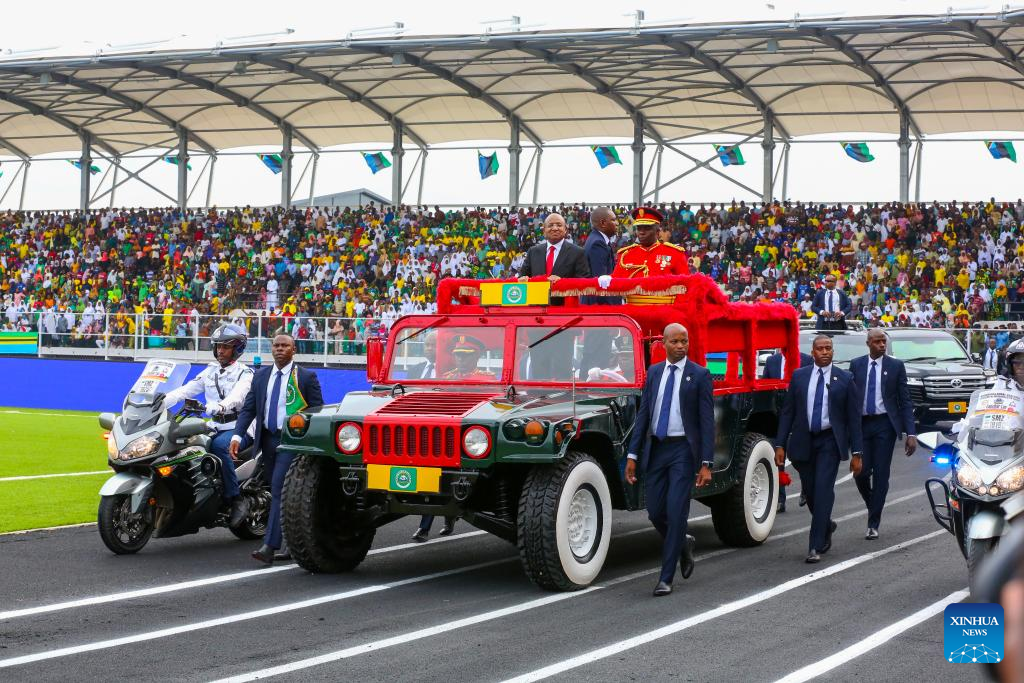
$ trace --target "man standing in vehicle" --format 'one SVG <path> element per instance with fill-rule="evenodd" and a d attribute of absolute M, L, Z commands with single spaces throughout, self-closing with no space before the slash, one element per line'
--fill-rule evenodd
<path fill-rule="evenodd" d="M 829 273 L 825 278 L 825 288 L 818 290 L 814 297 L 813 308 L 817 315 L 816 330 L 847 330 L 846 320 L 852 309 L 852 305 L 849 298 L 845 292 L 836 289 L 837 280 L 835 275 Z"/>
<path fill-rule="evenodd" d="M 290 559 L 286 553 L 276 553 L 282 546 L 281 515 L 281 497 L 285 477 L 293 458 L 290 452 L 278 452 L 282 432 L 287 421 L 286 417 L 304 408 L 315 408 L 323 405 L 320 385 L 315 372 L 297 366 L 292 362 L 296 350 L 294 338 L 286 334 L 278 334 L 272 341 L 273 366 L 261 368 L 254 378 L 252 390 L 247 397 L 238 418 L 230 447 L 232 457 L 237 455 L 246 432 L 254 422 L 257 443 L 263 455 L 264 476 L 271 478 L 271 506 L 263 545 L 251 554 L 253 558 L 269 565 L 277 559 Z"/>
<path fill-rule="evenodd" d="M 591 273 L 591 277 L 610 276 L 615 268 L 615 241 L 618 231 L 618 224 L 615 213 L 611 208 L 603 206 L 594 209 L 590 216 L 590 221 L 592 229 L 587 238 L 584 249 Z M 621 304 L 621 298 L 617 297 L 591 296 L 583 296 L 580 303 L 589 305 L 593 304 L 614 305 Z"/>
<path fill-rule="evenodd" d="M 668 275 L 684 275 L 689 273 L 687 254 L 683 248 L 659 239 L 659 233 L 664 222 L 664 217 L 660 211 L 651 207 L 637 207 L 632 213 L 636 242 L 619 249 L 616 254 L 616 263 L 612 276 L 616 278 L 631 278 Z M 627 303 L 652 305 L 671 304 L 675 299 L 675 295 L 657 295 L 635 294 L 626 296 Z"/>
<path fill-rule="evenodd" d="M 812 351 L 813 365 L 799 368 L 793 373 L 779 420 L 779 427 L 775 443 L 775 458 L 777 466 L 783 466 L 787 454 L 800 476 L 802 489 L 812 516 L 807 563 L 820 563 L 820 556 L 831 548 L 833 534 L 838 525 L 831 518 L 835 497 L 834 489 L 840 461 L 849 459 L 849 451 L 854 451 L 850 469 L 856 477 L 861 471 L 862 444 L 860 410 L 863 400 L 851 373 L 833 366 L 833 346 L 830 336 L 820 335 L 813 340 Z"/>
<path fill-rule="evenodd" d="M 206 412 L 210 415 L 217 431 L 211 442 L 211 450 L 221 461 L 224 486 L 223 497 L 232 510 L 228 526 L 237 527 L 243 522 L 249 511 L 248 499 L 241 495 L 233 459 L 228 450 L 239 413 L 252 385 L 253 371 L 242 363 L 237 362 L 246 349 L 247 335 L 241 325 L 229 324 L 220 327 L 210 336 L 216 362 L 211 364 L 192 380 L 164 397 L 165 406 L 172 406 L 185 399 L 204 395 Z M 241 436 L 241 449 L 247 448 L 252 442 L 250 435 L 244 432 Z"/>
<path fill-rule="evenodd" d="M 662 568 L 653 596 L 670 595 L 677 564 L 684 579 L 690 578 L 694 565 L 694 537 L 687 535 L 687 522 L 693 484 L 700 488 L 711 482 L 714 457 L 714 414 L 711 372 L 687 358 L 689 344 L 688 332 L 684 326 L 672 322 L 663 331 L 666 361 L 649 367 L 627 456 L 625 475 L 628 484 L 636 484 L 638 470 L 643 473 L 646 503 L 650 519 L 663 539 Z"/>
<path fill-rule="evenodd" d="M 915 433 L 913 410 L 904 363 L 900 360 L 886 355 L 887 336 L 876 327 L 868 332 L 866 343 L 870 354 L 853 359 L 850 364 L 850 371 L 864 399 L 862 413 L 862 429 L 864 452 L 862 471 L 854 479 L 868 510 L 866 540 L 877 540 L 881 516 L 888 490 L 892 456 L 897 436 L 902 433 L 906 435 L 905 454 L 909 457 L 915 452 L 917 444 Z"/>

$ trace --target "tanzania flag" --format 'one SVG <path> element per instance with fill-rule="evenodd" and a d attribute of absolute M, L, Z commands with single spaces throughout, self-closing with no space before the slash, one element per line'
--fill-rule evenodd
<path fill-rule="evenodd" d="M 299 389 L 297 377 L 297 369 L 293 368 L 292 372 L 290 375 L 286 389 L 286 415 L 291 416 L 308 406 Z"/>
<path fill-rule="evenodd" d="M 1007 158 L 1016 164 L 1016 156 L 1014 146 L 1011 141 L 985 141 L 986 146 L 994 159 L 998 159 Z"/>
<path fill-rule="evenodd" d="M 859 162 L 866 163 L 874 160 L 874 157 L 872 156 L 866 143 L 840 143 L 843 147 L 844 150 L 849 157 Z"/>
<path fill-rule="evenodd" d="M 714 145 L 719 158 L 723 166 L 738 165 L 744 165 L 745 161 L 740 151 L 739 145 L 728 146 L 722 145 Z"/>
<path fill-rule="evenodd" d="M 257 154 L 260 160 L 275 174 L 281 173 L 283 166 L 283 161 L 279 154 Z"/>
<path fill-rule="evenodd" d="M 482 180 L 497 174 L 499 168 L 499 164 L 496 151 L 487 157 L 478 151 L 478 159 L 479 173 Z"/>
<path fill-rule="evenodd" d="M 165 156 L 164 161 L 176 166 L 178 165 L 179 161 L 177 156 Z M 186 167 L 188 170 L 192 170 L 192 167 L 190 163 L 186 163 Z"/>
<path fill-rule="evenodd" d="M 366 153 L 362 153 L 363 157 L 373 174 L 392 166 L 391 162 L 387 158 L 382 152 L 374 153 Z"/>
<path fill-rule="evenodd" d="M 90 165 L 90 174 L 94 175 L 101 172 L 101 168 L 95 165 Z M 72 165 L 81 170 L 81 162 L 78 160 L 68 160 Z"/>
<path fill-rule="evenodd" d="M 596 157 L 601 169 L 608 167 L 609 165 L 622 163 L 615 147 L 611 146 L 590 146 Z"/>

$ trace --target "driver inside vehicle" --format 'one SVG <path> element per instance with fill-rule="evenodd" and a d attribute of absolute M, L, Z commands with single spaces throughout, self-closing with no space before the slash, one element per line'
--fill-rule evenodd
<path fill-rule="evenodd" d="M 495 375 L 478 367 L 481 357 L 485 351 L 485 345 L 478 339 L 470 335 L 460 334 L 455 336 L 450 350 L 456 366 L 444 374 L 444 379 L 459 379 L 496 380 Z"/>

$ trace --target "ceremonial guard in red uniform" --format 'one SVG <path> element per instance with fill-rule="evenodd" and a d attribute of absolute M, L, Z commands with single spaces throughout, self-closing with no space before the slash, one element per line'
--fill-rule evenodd
<path fill-rule="evenodd" d="M 651 207 L 637 207 L 632 213 L 636 238 L 636 242 L 617 250 L 616 263 L 612 276 L 616 278 L 627 278 L 670 275 L 689 274 L 687 255 L 683 248 L 657 238 L 664 219 L 661 212 Z M 658 304 L 673 303 L 675 296 L 631 295 L 627 297 L 627 303 L 642 304 Z"/>

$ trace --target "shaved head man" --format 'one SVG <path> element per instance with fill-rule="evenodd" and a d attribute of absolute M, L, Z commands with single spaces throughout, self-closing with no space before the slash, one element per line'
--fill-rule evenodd
<path fill-rule="evenodd" d="M 617 248 L 616 240 L 618 235 L 618 220 L 614 211 L 610 207 L 602 206 L 594 209 L 591 214 L 590 221 L 592 229 L 584 246 L 585 253 L 592 277 L 603 278 L 606 283 L 615 268 L 615 255 Z M 593 304 L 616 305 L 621 304 L 621 298 L 604 296 L 585 296 L 581 298 L 581 303 L 589 305 Z"/>

